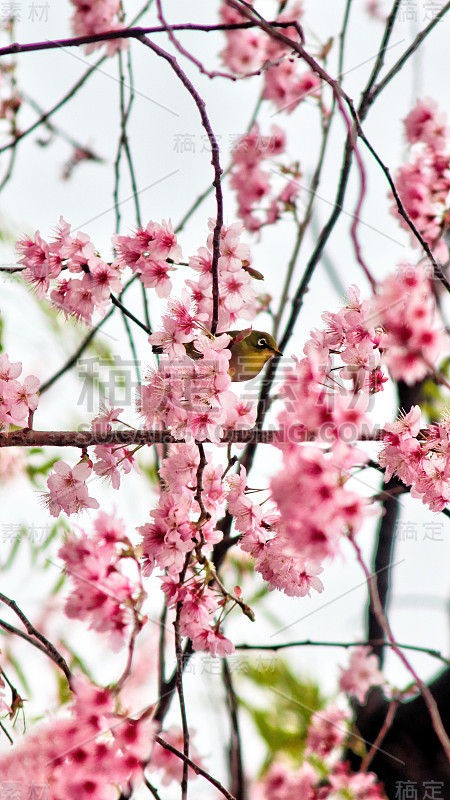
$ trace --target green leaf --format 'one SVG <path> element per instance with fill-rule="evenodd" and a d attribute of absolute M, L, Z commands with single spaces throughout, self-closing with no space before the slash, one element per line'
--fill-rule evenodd
<path fill-rule="evenodd" d="M 154 462 L 148 464 L 144 464 L 139 460 L 139 466 L 143 473 L 147 478 L 151 486 L 155 486 L 155 487 L 159 485 L 159 477 L 156 465 Z"/>
<path fill-rule="evenodd" d="M 30 696 L 31 694 L 31 689 L 24 672 L 18 660 L 11 653 L 9 648 L 5 653 L 7 659 L 13 667 L 26 693 Z"/>
<path fill-rule="evenodd" d="M 0 569 L 4 570 L 8 570 L 12 564 L 19 549 L 22 539 L 23 534 L 23 530 L 20 528 L 19 534 L 15 536 L 13 544 L 8 557 L 5 563 L 0 566 Z"/>
<path fill-rule="evenodd" d="M 245 672 L 240 670 L 238 674 L 239 683 L 249 682 L 264 693 L 264 699 L 256 704 L 247 698 L 253 696 L 253 692 L 246 686 L 240 694 L 238 689 L 238 702 L 246 709 L 267 749 L 263 770 L 264 772 L 275 759 L 281 755 L 290 759 L 295 767 L 301 764 L 309 725 L 313 714 L 325 705 L 325 700 L 321 697 L 318 686 L 312 681 L 298 678 L 288 664 L 272 654 L 259 657 L 256 661 L 252 658 L 246 666 Z"/>
<path fill-rule="evenodd" d="M 66 677 L 58 670 L 55 674 L 56 674 L 57 685 L 57 689 L 59 701 L 61 705 L 65 705 L 72 700 L 72 693 L 68 684 Z"/>

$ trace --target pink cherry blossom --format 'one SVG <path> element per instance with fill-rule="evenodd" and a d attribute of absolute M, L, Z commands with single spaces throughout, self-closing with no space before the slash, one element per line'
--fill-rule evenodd
<path fill-rule="evenodd" d="M 438 111 L 438 107 L 436 102 L 429 98 L 423 100 L 419 100 L 414 108 L 407 116 L 404 121 L 407 140 L 411 144 L 419 142 L 423 142 L 427 144 L 432 148 L 439 151 L 445 147 L 447 139 L 448 132 L 445 126 L 445 115 Z"/>
<path fill-rule="evenodd" d="M 272 134 L 268 136 L 261 136 L 257 122 L 249 133 L 239 139 L 233 151 L 233 165 L 231 179 L 231 185 L 236 190 L 239 207 L 239 214 L 248 229 L 254 231 L 259 229 L 264 222 L 264 218 L 254 213 L 256 209 L 261 209 L 263 199 L 267 197 L 266 221 L 273 222 L 279 217 L 282 209 L 279 203 L 280 199 L 282 205 L 287 203 L 287 189 L 284 185 L 279 200 L 275 197 L 272 186 L 273 178 L 270 172 L 262 169 L 263 162 L 283 153 L 285 148 L 285 133 L 276 126 L 272 126 Z M 288 194 L 291 201 L 299 191 L 297 183 L 296 188 L 290 187 Z"/>
<path fill-rule="evenodd" d="M 348 714 L 336 705 L 332 704 L 313 714 L 308 732 L 306 747 L 306 754 L 313 754 L 322 758 L 328 756 L 343 744 L 348 735 Z"/>
<path fill-rule="evenodd" d="M 450 189 L 449 130 L 445 125 L 445 118 L 432 99 L 420 100 L 404 121 L 408 143 L 414 147 L 407 162 L 399 168 L 395 177 L 400 197 L 407 212 L 438 258 L 444 261 L 448 258 L 448 248 L 443 237 L 449 223 L 447 211 L 448 205 L 448 193 Z M 400 217 L 396 208 L 392 209 L 403 227 L 407 228 L 406 222 Z M 419 245 L 415 237 L 411 240 L 414 246 Z"/>
<path fill-rule="evenodd" d="M 27 376 L 23 381 L 18 380 L 22 370 L 21 362 L 11 363 L 7 353 L 0 353 L 0 423 L 7 431 L 11 424 L 24 427 L 28 424 L 29 414 L 37 409 L 39 400 L 38 393 L 40 382 L 34 375 Z"/>
<path fill-rule="evenodd" d="M 349 666 L 346 670 L 341 668 L 341 674 L 339 682 L 339 686 L 342 691 L 356 697 L 359 703 L 364 704 L 369 689 L 375 686 L 380 686 L 385 683 L 385 679 L 379 669 L 377 657 L 371 653 L 371 647 L 359 646 L 353 649 L 351 653 Z"/>
<path fill-rule="evenodd" d="M 84 533 L 77 537 L 73 534 L 69 535 L 58 553 L 73 584 L 73 589 L 66 602 L 66 613 L 69 617 L 89 621 L 89 627 L 100 632 L 107 633 L 112 647 L 119 650 L 124 644 L 130 629 L 134 622 L 133 609 L 139 610 L 143 595 L 139 574 L 133 583 L 122 571 L 123 560 L 120 545 L 127 542 L 124 524 L 102 513 L 95 526 L 95 533 L 89 536 Z"/>
<path fill-rule="evenodd" d="M 65 462 L 59 461 L 54 464 L 54 472 L 50 474 L 47 483 L 49 491 L 44 497 L 51 515 L 57 517 L 63 511 L 70 515 L 87 508 L 99 508 L 98 501 L 89 496 L 86 481 L 91 476 L 92 468 L 85 462 L 79 462 L 73 469 Z"/>
<path fill-rule="evenodd" d="M 77 676 L 73 679 L 74 696 L 66 718 L 54 719 L 41 725 L 35 733 L 28 734 L 13 750 L 0 756 L 0 771 L 4 785 L 20 785 L 23 792 L 34 793 L 44 787 L 50 790 L 52 800 L 66 800 L 72 796 L 83 800 L 103 800 L 117 796 L 118 787 L 126 788 L 131 780 L 139 783 L 142 778 L 142 762 L 148 759 L 152 752 L 155 730 L 154 724 L 148 718 L 136 720 L 115 713 L 114 695 L 111 691 L 94 685 L 85 678 Z"/>
<path fill-rule="evenodd" d="M 119 20 L 119 14 L 121 9 L 120 0 L 70 0 L 75 9 L 72 19 L 72 27 L 74 36 L 83 36 L 97 34 L 104 31 L 117 30 L 124 26 Z M 129 44 L 126 38 L 107 41 L 106 45 L 107 55 L 112 56 L 120 50 L 128 49 Z M 91 43 L 86 45 L 86 53 L 90 53 L 102 46 L 106 43 L 101 41 Z"/>

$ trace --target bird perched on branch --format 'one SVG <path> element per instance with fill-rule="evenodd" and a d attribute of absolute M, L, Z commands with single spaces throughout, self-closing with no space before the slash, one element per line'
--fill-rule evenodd
<path fill-rule="evenodd" d="M 227 347 L 231 352 L 231 358 L 229 364 L 229 373 L 233 382 L 240 382 L 250 380 L 257 376 L 267 361 L 275 355 L 282 355 L 273 336 L 267 332 L 257 331 L 250 328 L 239 331 L 226 331 L 227 335 L 232 338 Z M 194 360 L 201 358 L 201 354 L 196 351 L 194 343 L 190 342 L 184 345 L 187 355 Z M 158 345 L 152 345 L 153 352 L 159 354 L 163 353 L 163 348 Z"/>

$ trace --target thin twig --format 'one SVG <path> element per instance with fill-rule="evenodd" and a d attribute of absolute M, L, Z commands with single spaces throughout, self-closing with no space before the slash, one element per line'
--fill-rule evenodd
<path fill-rule="evenodd" d="M 222 171 L 220 161 L 219 147 L 211 126 L 206 110 L 205 103 L 174 57 L 149 40 L 144 34 L 137 38 L 159 56 L 167 61 L 179 79 L 193 98 L 200 114 L 201 120 L 209 140 L 211 149 L 211 159 L 214 171 L 214 179 L 212 183 L 215 189 L 217 213 L 213 236 L 213 253 L 211 269 L 212 277 L 212 291 L 213 303 L 211 329 L 211 333 L 215 334 L 218 325 L 219 305 L 218 263 L 220 255 L 220 240 L 223 223 L 223 198 L 221 184 Z"/>
<path fill-rule="evenodd" d="M 85 44 L 91 44 L 120 39 L 134 38 L 139 39 L 147 34 L 167 33 L 167 26 L 136 27 L 132 22 L 131 27 L 106 31 L 100 33 L 63 39 L 28 43 L 23 44 L 15 43 L 7 47 L 0 48 L 0 57 L 21 53 L 25 53 L 72 47 L 78 47 Z M 255 22 L 249 21 L 244 23 L 204 25 L 188 23 L 170 26 L 175 31 L 211 32 L 229 30 L 236 30 L 256 27 Z M 274 28 L 288 28 L 292 26 L 293 21 L 279 21 L 275 20 L 270 23 Z M 98 62 L 91 70 L 96 69 L 100 62 Z M 105 60 L 107 56 L 103 56 L 101 61 Z M 141 11 L 138 16 L 142 15 Z"/>
<path fill-rule="evenodd" d="M 22 622 L 28 634 L 43 645 L 49 658 L 57 664 L 64 673 L 71 687 L 72 683 L 72 674 L 65 660 L 52 643 L 39 631 L 35 628 L 13 599 L 12 599 L 0 592 L 0 601 L 10 608 L 19 618 Z"/>
<path fill-rule="evenodd" d="M 152 331 L 146 324 L 141 321 L 120 302 L 115 296 L 111 294 L 110 297 L 112 303 L 118 308 L 122 311 L 122 313 L 130 319 L 143 330 L 149 335 L 151 335 Z"/>
<path fill-rule="evenodd" d="M 144 774 L 143 781 L 145 785 L 156 800 L 161 800 L 160 796 L 157 790 L 150 782 Z"/>
<path fill-rule="evenodd" d="M 363 773 L 366 772 L 384 739 L 392 725 L 397 710 L 399 705 L 399 700 L 395 698 L 391 700 L 385 720 L 377 736 L 368 753 L 364 757 L 361 763 L 360 769 L 359 771 Z"/>
<path fill-rule="evenodd" d="M 159 695 L 163 695 L 165 684 L 165 640 L 167 616 L 167 603 L 164 595 L 164 601 L 160 617 L 159 645 L 158 646 L 158 677 Z"/>
<path fill-rule="evenodd" d="M 433 266 L 434 274 L 442 283 L 450 293 L 450 282 L 435 258 L 428 243 L 418 229 L 407 212 L 402 202 L 389 170 L 366 137 L 360 126 L 356 112 L 354 110 L 354 117 L 358 130 L 358 134 L 381 168 L 387 179 L 397 206 L 398 212 L 419 242 Z"/>
<path fill-rule="evenodd" d="M 231 723 L 231 733 L 229 751 L 229 764 L 231 779 L 231 790 L 238 800 L 245 800 L 246 794 L 245 780 L 242 756 L 242 744 L 240 732 L 238 713 L 238 703 L 234 689 L 231 673 L 227 659 L 223 657 L 223 667 L 222 669 Z"/>
<path fill-rule="evenodd" d="M 387 642 L 383 639 L 372 639 L 361 641 L 340 642 L 326 641 L 318 641 L 307 639 L 305 640 L 267 645 L 236 644 L 234 649 L 245 651 L 260 650 L 277 652 L 275 651 L 296 647 L 334 647 L 347 649 L 359 646 L 370 646 L 375 647 L 381 645 L 392 647 L 391 643 Z M 396 642 L 396 646 L 403 649 L 424 653 L 439 660 L 450 667 L 450 660 L 444 656 L 437 650 L 430 648 L 400 643 Z"/>
<path fill-rule="evenodd" d="M 202 442 L 198 442 L 197 447 L 199 451 L 199 463 L 196 475 L 196 487 L 195 498 L 200 508 L 200 517 L 196 524 L 197 529 L 201 529 L 202 525 L 210 519 L 211 515 L 205 508 L 202 496 L 203 488 L 203 473 L 207 464 L 207 460 Z"/>
<path fill-rule="evenodd" d="M 401 69 L 406 62 L 414 53 L 428 35 L 450 9 L 450 2 L 447 2 L 436 14 L 436 15 L 422 31 L 421 30 L 412 43 L 397 61 L 382 80 L 372 88 L 369 98 L 371 104 L 392 79 Z"/>
<path fill-rule="evenodd" d="M 344 18 L 342 27 L 341 31 L 339 35 L 339 50 L 338 67 L 338 71 L 339 81 L 342 81 L 343 76 L 344 58 L 344 54 L 345 40 L 349 19 L 351 7 L 353 0 L 347 0 L 344 14 Z"/>
<path fill-rule="evenodd" d="M 39 650 L 47 656 L 49 656 L 48 650 L 45 646 L 28 634 L 5 621 L 0 619 L 0 627 L 9 633 L 20 637 Z"/>
<path fill-rule="evenodd" d="M 186 756 L 179 750 L 159 736 L 157 734 L 155 741 L 167 750 L 181 759 L 197 774 L 202 776 L 214 786 L 228 800 L 238 800 L 229 792 L 228 792 L 222 784 L 205 770 Z"/>
<path fill-rule="evenodd" d="M 184 757 L 183 766 L 183 771 L 181 785 L 181 800 L 187 800 L 188 782 L 188 764 L 186 759 L 189 759 L 189 746 L 190 736 L 184 697 L 183 680 L 184 662 L 182 646 L 182 640 L 180 632 L 180 620 L 182 608 L 182 602 L 178 601 L 176 608 L 176 617 L 174 622 L 176 665 L 175 677 L 177 694 L 178 694 L 183 737 L 183 753 Z M 180 586 L 183 584 L 190 559 L 190 553 L 187 552 L 183 568 L 179 576 L 179 582 Z"/>
<path fill-rule="evenodd" d="M 364 112 L 365 107 L 369 102 L 373 102 L 371 98 L 371 91 L 380 72 L 383 66 L 386 52 L 393 29 L 400 4 L 403 0 L 394 0 L 391 11 L 387 18 L 382 40 L 375 63 L 361 98 L 360 107 L 360 112 Z"/>

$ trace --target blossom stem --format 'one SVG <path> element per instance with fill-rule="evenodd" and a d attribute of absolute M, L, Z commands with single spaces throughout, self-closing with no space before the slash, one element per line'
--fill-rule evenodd
<path fill-rule="evenodd" d="M 377 736 L 368 753 L 364 757 L 361 763 L 360 770 L 362 772 L 366 772 L 386 735 L 391 727 L 400 701 L 395 697 L 390 703 L 384 722 Z"/>

